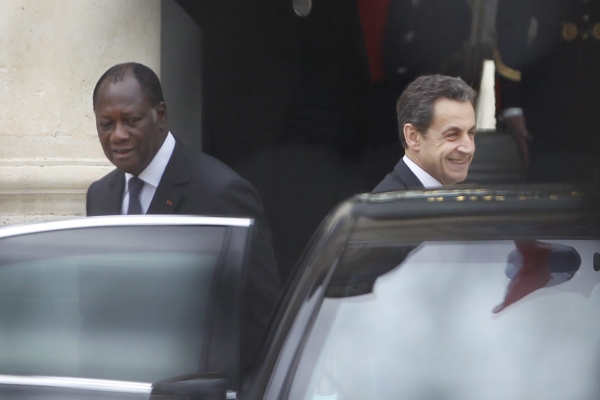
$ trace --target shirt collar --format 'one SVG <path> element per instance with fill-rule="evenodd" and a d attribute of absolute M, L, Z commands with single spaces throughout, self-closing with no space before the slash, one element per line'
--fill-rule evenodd
<path fill-rule="evenodd" d="M 174 136 L 169 132 L 161 147 L 150 163 L 138 176 L 141 179 L 147 184 L 157 187 L 160 181 L 172 154 L 176 143 Z M 129 190 L 128 184 L 130 179 L 133 175 L 125 172 L 126 184 L 125 192 Z"/>
<path fill-rule="evenodd" d="M 411 160 L 405 155 L 402 159 L 407 166 L 415 175 L 423 185 L 426 188 L 433 188 L 443 186 L 442 184 L 426 172 L 420 167 Z"/>

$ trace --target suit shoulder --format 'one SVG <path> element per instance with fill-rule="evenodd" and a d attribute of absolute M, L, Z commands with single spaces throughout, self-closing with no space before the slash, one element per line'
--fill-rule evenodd
<path fill-rule="evenodd" d="M 111 182 L 115 180 L 121 172 L 115 169 L 101 178 L 91 183 L 88 189 L 88 193 L 93 192 L 97 190 L 103 190 L 109 186 Z"/>
<path fill-rule="evenodd" d="M 201 152 L 195 152 L 193 167 L 193 174 L 203 185 L 207 185 L 217 190 L 230 185 L 234 182 L 239 181 L 248 182 L 232 169 L 224 163 L 217 159 L 211 156 Z"/>
<path fill-rule="evenodd" d="M 372 191 L 373 194 L 407 189 L 407 185 L 402 180 L 394 171 L 385 177 Z"/>
<path fill-rule="evenodd" d="M 209 167 L 215 171 L 224 175 L 234 177 L 240 177 L 237 173 L 227 165 L 214 157 L 202 152 L 195 152 L 197 164 L 199 166 L 205 167 Z"/>

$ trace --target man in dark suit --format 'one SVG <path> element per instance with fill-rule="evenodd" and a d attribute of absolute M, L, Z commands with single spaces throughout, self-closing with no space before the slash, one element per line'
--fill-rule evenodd
<path fill-rule="evenodd" d="M 530 182 L 600 183 L 600 72 L 600 0 L 503 0 L 498 3 L 496 19 L 497 43 L 494 56 L 497 74 L 496 93 L 498 120 L 505 124 L 519 148 Z"/>
<path fill-rule="evenodd" d="M 397 108 L 400 139 L 405 149 L 405 155 L 395 167 L 372 192 L 376 193 L 415 188 L 426 188 L 452 185 L 465 180 L 475 151 L 474 138 L 476 131 L 474 107 L 475 91 L 459 78 L 437 75 L 421 76 L 411 83 L 398 99 Z"/>
<path fill-rule="evenodd" d="M 146 66 L 134 62 L 114 66 L 102 75 L 94 89 L 93 104 L 99 138 L 106 156 L 117 168 L 90 186 L 87 193 L 86 211 L 88 216 L 123 214 L 170 214 L 239 216 L 255 218 L 255 226 L 244 298 L 242 326 L 242 373 L 246 372 L 253 362 L 280 293 L 281 286 L 271 243 L 271 236 L 258 194 L 252 186 L 221 162 L 205 154 L 193 151 L 175 138 L 168 129 L 167 110 L 158 76 Z"/>

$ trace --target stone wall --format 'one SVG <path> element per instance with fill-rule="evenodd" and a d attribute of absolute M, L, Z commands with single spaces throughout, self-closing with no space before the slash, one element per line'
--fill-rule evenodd
<path fill-rule="evenodd" d="M 160 0 L 0 0 L 0 224 L 85 215 L 85 192 L 90 183 L 112 169 L 111 165 L 105 158 L 97 138 L 91 96 L 96 81 L 105 70 L 116 63 L 131 61 L 142 62 L 160 73 Z"/>

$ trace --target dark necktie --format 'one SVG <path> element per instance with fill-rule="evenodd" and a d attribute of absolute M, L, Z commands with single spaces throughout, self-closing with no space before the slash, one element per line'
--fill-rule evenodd
<path fill-rule="evenodd" d="M 143 214 L 140 200 L 139 195 L 144 184 L 144 181 L 139 178 L 134 176 L 134 177 L 130 178 L 128 185 L 129 185 L 129 203 L 127 215 L 139 214 Z"/>

